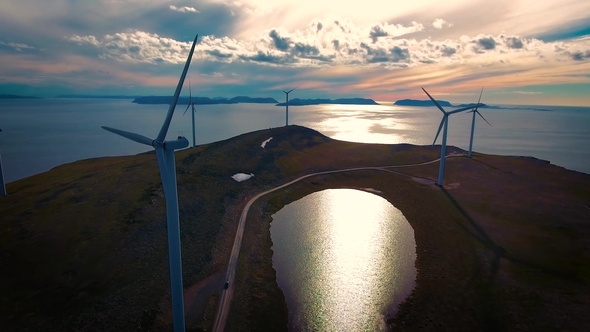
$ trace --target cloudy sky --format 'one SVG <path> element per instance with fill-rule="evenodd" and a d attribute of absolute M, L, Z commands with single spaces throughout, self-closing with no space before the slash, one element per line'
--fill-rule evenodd
<path fill-rule="evenodd" d="M 590 105 L 590 0 L 455 0 L 441 1 L 419 0 L 301 0 L 297 1 L 277 0 L 222 1 L 218 0 L 5 0 L 0 2 L 0 92 L 49 97 L 62 94 L 172 95 L 194 36 L 198 33 L 199 37 L 189 74 L 196 95 L 208 97 L 246 95 L 284 99 L 279 90 L 303 84 L 292 97 L 309 98 L 364 97 L 386 102 L 409 97 L 423 99 L 421 85 L 438 98 L 456 102 L 476 102 L 480 88 L 485 87 L 483 102 L 509 104 Z"/>

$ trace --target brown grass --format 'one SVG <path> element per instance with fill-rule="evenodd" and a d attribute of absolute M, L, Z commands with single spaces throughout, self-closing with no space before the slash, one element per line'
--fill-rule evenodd
<path fill-rule="evenodd" d="M 456 158 L 448 160 L 444 189 L 412 180 L 411 176 L 435 180 L 439 164 L 394 170 L 407 176 L 387 172 L 365 171 L 310 178 L 262 199 L 252 207 L 243 243 L 228 329 L 232 330 L 279 330 L 286 326 L 286 307 L 272 268 L 269 227 L 270 215 L 286 204 L 315 191 L 330 188 L 373 188 L 402 211 L 416 232 L 418 275 L 414 292 L 389 322 L 390 326 L 406 330 L 587 330 L 590 324 L 585 311 L 590 305 L 590 226 L 590 175 L 569 171 L 533 158 L 509 157 L 474 154 L 474 159 Z M 91 159 L 57 167 L 51 171 L 8 184 L 9 196 L 0 198 L 0 255 L 4 273 L 0 274 L 1 309 L 0 324 L 7 330 L 170 330 L 171 324 L 164 200 L 154 154 L 125 157 Z M 438 158 L 438 148 L 407 145 L 358 144 L 332 140 L 304 127 L 292 126 L 259 131 L 176 153 L 185 288 L 198 293 L 197 283 L 225 270 L 239 215 L 248 197 L 306 173 L 351 167 L 417 163 Z M 218 294 L 214 290 L 211 298 L 188 303 L 209 303 L 190 307 L 190 328 L 197 330 L 211 325 Z M 239 184 L 229 177 L 237 172 L 254 173 L 255 177 Z M 264 150 L 259 143 L 272 136 Z"/>

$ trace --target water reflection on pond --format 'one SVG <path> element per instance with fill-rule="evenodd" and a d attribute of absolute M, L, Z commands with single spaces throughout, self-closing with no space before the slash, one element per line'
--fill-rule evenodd
<path fill-rule="evenodd" d="M 411 292 L 416 274 L 415 266 L 416 250 L 413 230 L 401 212 L 381 197 L 362 191 L 349 189 L 332 189 L 314 193 L 286 206 L 275 214 L 271 226 L 271 235 L 273 243 L 273 265 L 277 272 L 277 280 L 286 297 L 289 313 L 289 331 L 385 331 L 384 316 L 388 307 L 399 304 Z"/>

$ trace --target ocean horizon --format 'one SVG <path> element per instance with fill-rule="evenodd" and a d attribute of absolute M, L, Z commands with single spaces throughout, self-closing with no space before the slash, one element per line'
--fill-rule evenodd
<path fill-rule="evenodd" d="M 138 133 L 150 137 L 156 137 L 167 110 L 167 105 L 141 105 L 132 103 L 130 99 L 44 98 L 40 99 L 0 99 L 0 153 L 2 157 L 5 179 L 7 183 L 50 170 L 54 167 L 79 160 L 99 157 L 130 155 L 151 151 L 150 147 L 133 142 L 103 130 L 101 125 Z M 501 155 L 535 157 L 569 169 L 590 174 L 590 107 L 571 106 L 521 105 L 494 104 L 479 110 L 493 128 L 477 116 L 473 151 Z M 331 104 L 289 107 L 289 123 L 308 127 L 334 139 L 365 143 L 431 145 L 443 114 L 435 107 L 394 106 L 393 102 L 376 101 L 381 105 L 345 105 Z M 285 108 L 271 104 L 216 104 L 212 105 L 196 105 L 196 144 L 201 145 L 233 137 L 247 132 L 285 125 Z M 468 150 L 471 125 L 471 114 L 461 113 L 450 117 L 448 144 Z M 181 135 L 187 137 L 192 147 L 192 132 L 190 110 L 183 116 L 185 108 L 180 105 L 176 108 L 168 135 L 169 140 Z M 440 135 L 437 144 L 441 142 Z"/>

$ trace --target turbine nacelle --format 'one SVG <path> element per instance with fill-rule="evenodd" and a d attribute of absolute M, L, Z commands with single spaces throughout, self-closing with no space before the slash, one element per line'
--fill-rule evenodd
<path fill-rule="evenodd" d="M 189 103 L 183 114 L 183 116 L 185 115 L 189 108 L 190 107 L 192 107 L 191 117 L 192 131 L 193 147 L 197 146 L 196 145 L 195 130 L 195 114 L 196 112 L 195 108 L 195 104 L 192 100 L 192 86 L 189 78 Z"/>
<path fill-rule="evenodd" d="M 163 144 L 164 149 L 169 150 L 176 150 L 188 147 L 189 143 L 188 139 L 182 136 L 180 136 L 175 140 L 169 141 L 165 141 Z"/>
<path fill-rule="evenodd" d="M 449 111 L 445 111 L 443 107 L 423 88 L 422 89 L 427 95 L 435 105 L 443 114 L 439 127 L 432 145 L 434 145 L 441 131 L 444 126 L 443 136 L 442 134 L 441 154 L 439 168 L 439 173 L 437 183 L 439 186 L 443 186 L 446 153 L 447 130 L 448 128 L 448 119 L 450 115 L 461 112 L 471 110 L 476 110 L 478 107 L 484 105 L 478 102 L 476 105 L 474 105 Z"/>
<path fill-rule="evenodd" d="M 472 156 L 473 139 L 474 135 L 475 121 L 476 117 L 475 114 L 478 114 L 488 125 L 492 126 L 490 122 L 488 122 L 478 110 L 478 106 L 471 109 L 473 110 L 468 113 L 473 113 L 472 116 L 471 132 L 470 139 L 468 155 L 469 158 L 473 157 Z M 478 105 L 480 103 L 483 91 L 483 87 L 482 87 L 478 101 Z"/>
<path fill-rule="evenodd" d="M 286 112 L 285 114 L 286 118 L 286 127 L 288 124 L 288 115 L 289 97 L 289 93 L 293 91 L 298 88 L 298 87 L 302 85 L 300 83 L 299 85 L 292 89 L 288 91 L 282 90 L 280 90 L 286 94 L 286 104 L 285 102 Z"/>
<path fill-rule="evenodd" d="M 183 113 L 183 115 L 185 115 L 189 108 L 192 106 L 192 111 L 195 112 L 196 112 L 195 107 L 194 108 L 195 103 L 192 100 L 192 87 L 189 79 L 189 102 L 187 106 L 187 107 Z"/>
<path fill-rule="evenodd" d="M 281 91 L 288 95 L 288 94 L 296 89 L 302 85 L 300 83 L 299 85 L 292 89 L 288 91 L 282 90 Z"/>
<path fill-rule="evenodd" d="M 433 102 L 441 111 L 446 116 L 456 113 L 472 109 L 485 105 L 478 102 L 477 104 L 462 108 L 450 111 L 445 111 L 443 107 L 423 88 L 422 89 Z"/>

